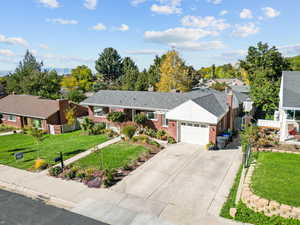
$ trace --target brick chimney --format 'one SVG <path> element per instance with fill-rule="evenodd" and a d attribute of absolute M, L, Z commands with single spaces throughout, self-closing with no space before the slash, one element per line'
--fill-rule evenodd
<path fill-rule="evenodd" d="M 69 102 L 68 100 L 60 99 L 58 101 L 59 106 L 59 110 L 60 122 L 62 124 L 66 124 L 67 122 L 65 115 L 65 113 L 69 106 Z"/>

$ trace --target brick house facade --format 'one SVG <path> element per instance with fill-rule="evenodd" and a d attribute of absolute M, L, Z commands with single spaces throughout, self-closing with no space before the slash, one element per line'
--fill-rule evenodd
<path fill-rule="evenodd" d="M 177 141 L 184 141 L 184 135 L 189 136 L 184 131 L 190 129 L 186 126 L 192 126 L 191 130 L 199 131 L 199 140 L 204 136 L 199 143 L 206 144 L 210 142 L 216 144 L 218 135 L 228 129 L 233 129 L 234 120 L 237 110 L 234 104 L 234 98 L 231 92 L 223 93 L 212 91 L 200 91 L 185 93 L 168 93 L 146 92 L 114 91 L 100 91 L 80 104 L 88 106 L 89 118 L 96 122 L 103 122 L 112 125 L 106 118 L 107 114 L 114 111 L 120 111 L 125 113 L 127 121 L 133 121 L 134 114 L 143 113 L 147 114 L 147 119 L 146 126 L 158 130 L 164 130 Z M 206 132 L 203 136 L 200 132 Z M 99 115 L 97 110 L 101 110 Z M 150 119 L 148 114 L 152 114 Z"/>
<path fill-rule="evenodd" d="M 0 100 L 0 112 L 2 116 L 1 122 L 5 125 L 15 127 L 20 129 L 29 126 L 34 126 L 43 130 L 49 133 L 50 131 L 50 125 L 53 126 L 53 134 L 58 134 L 62 132 L 62 126 L 67 123 L 65 113 L 68 108 L 75 108 L 76 117 L 87 116 L 88 112 L 87 108 L 77 104 L 72 103 L 67 100 L 54 100 L 44 99 L 37 96 L 23 95 L 10 95 L 1 99 Z"/>

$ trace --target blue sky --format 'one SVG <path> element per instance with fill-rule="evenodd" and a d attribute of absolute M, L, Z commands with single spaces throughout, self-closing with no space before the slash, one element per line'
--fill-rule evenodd
<path fill-rule="evenodd" d="M 244 56 L 249 45 L 253 45 L 260 41 L 267 42 L 278 47 L 287 56 L 300 54 L 300 31 L 297 27 L 296 21 L 300 21 L 300 15 L 298 11 L 300 7 L 299 0 L 190 0 L 8 0 L 3 0 L 1 5 L 0 24 L 0 70 L 13 70 L 28 48 L 38 59 L 43 60 L 46 67 L 71 68 L 84 63 L 94 69 L 94 62 L 100 52 L 106 47 L 116 48 L 122 56 L 129 56 L 133 58 L 141 69 L 149 66 L 152 62 L 155 54 L 161 54 L 173 47 L 177 49 L 186 62 L 196 68 L 213 64 L 221 64 L 235 61 Z"/>

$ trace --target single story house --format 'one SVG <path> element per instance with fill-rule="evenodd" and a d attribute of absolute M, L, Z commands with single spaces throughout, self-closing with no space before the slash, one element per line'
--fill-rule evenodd
<path fill-rule="evenodd" d="M 178 142 L 185 142 L 194 144 L 205 145 L 209 143 L 216 143 L 217 135 L 228 129 L 234 129 L 234 120 L 238 106 L 237 100 L 233 95 L 231 91 L 224 93 L 209 89 L 199 89 L 184 93 L 168 93 L 140 91 L 126 91 L 102 90 L 83 101 L 81 104 L 88 107 L 90 119 L 96 122 L 105 122 L 109 124 L 109 122 L 106 118 L 109 112 L 118 111 L 124 112 L 128 120 L 133 120 L 135 115 L 139 113 L 143 113 L 147 115 L 148 120 L 147 122 L 149 126 L 158 130 L 163 129 Z"/>
<path fill-rule="evenodd" d="M 58 134 L 63 132 L 62 126 L 68 123 L 67 122 L 65 115 L 66 110 L 70 107 L 72 108 L 75 107 L 76 115 L 77 117 L 86 116 L 88 115 L 88 109 L 80 105 L 72 103 L 67 100 L 51 100 L 43 98 L 38 96 L 24 95 L 8 95 L 0 100 L 0 114 L 2 114 L 2 123 L 6 125 L 13 126 L 17 128 L 22 128 L 28 126 L 33 126 L 44 130 L 49 133 L 54 134 Z"/>

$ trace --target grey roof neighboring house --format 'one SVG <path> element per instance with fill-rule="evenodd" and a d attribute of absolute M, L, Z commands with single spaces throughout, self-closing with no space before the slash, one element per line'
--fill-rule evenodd
<path fill-rule="evenodd" d="M 290 71 L 288 72 L 283 72 L 282 79 L 282 106 L 288 108 L 300 108 L 300 71 Z"/>
<path fill-rule="evenodd" d="M 158 110 L 167 111 L 172 109 L 189 100 L 192 100 L 213 114 L 219 116 L 225 113 L 228 109 L 226 102 L 226 94 L 216 91 L 208 89 L 198 89 L 185 93 L 168 93 L 158 92 L 136 91 L 125 91 L 103 90 L 100 91 L 85 100 L 80 104 L 84 105 L 105 106 L 125 108 L 141 109 L 150 110 Z M 215 103 L 215 106 L 210 106 L 210 102 Z"/>
<path fill-rule="evenodd" d="M 243 86 L 237 86 L 233 85 L 229 87 L 234 91 L 242 93 L 247 93 L 245 94 L 250 93 L 250 86 L 245 85 Z"/>
<path fill-rule="evenodd" d="M 46 119 L 50 116 L 59 111 L 59 102 L 55 100 L 44 99 L 38 96 L 24 95 L 10 95 L 0 99 L 0 113 L 31 117 L 33 118 Z"/>

